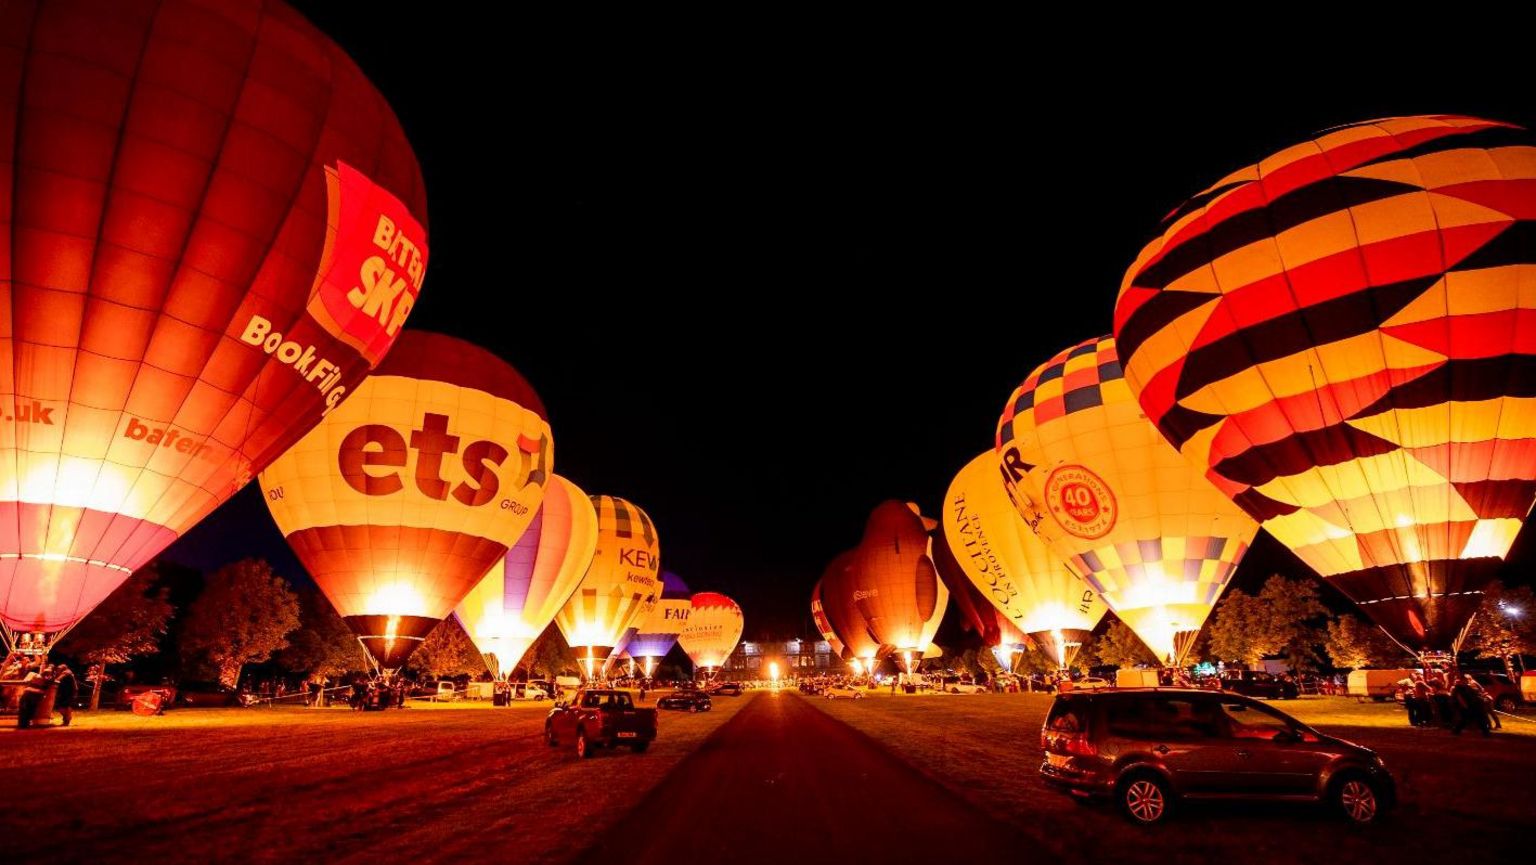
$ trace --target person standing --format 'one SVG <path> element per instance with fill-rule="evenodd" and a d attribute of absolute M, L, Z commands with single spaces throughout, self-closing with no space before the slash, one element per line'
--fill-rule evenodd
<path fill-rule="evenodd" d="M 67 664 L 59 663 L 55 668 L 54 680 L 56 689 L 55 696 L 55 707 L 62 717 L 61 726 L 67 727 L 71 725 L 73 714 L 73 704 L 78 691 L 78 683 L 71 669 Z"/>
<path fill-rule="evenodd" d="M 1494 701 L 1485 688 L 1472 676 L 1464 676 L 1468 687 L 1478 696 L 1482 703 L 1485 717 L 1491 721 L 1493 729 L 1502 730 L 1502 724 L 1499 718 Z"/>
<path fill-rule="evenodd" d="M 1468 721 L 1475 721 L 1485 737 L 1491 735 L 1489 719 L 1485 710 L 1483 701 L 1476 691 L 1468 683 L 1468 676 L 1458 673 L 1455 677 L 1450 696 L 1456 711 L 1456 719 L 1452 727 L 1453 735 L 1459 735 Z"/>
<path fill-rule="evenodd" d="M 22 729 L 31 727 L 33 719 L 46 691 L 48 684 L 47 676 L 51 671 L 46 667 L 31 666 L 22 679 L 17 728 Z"/>

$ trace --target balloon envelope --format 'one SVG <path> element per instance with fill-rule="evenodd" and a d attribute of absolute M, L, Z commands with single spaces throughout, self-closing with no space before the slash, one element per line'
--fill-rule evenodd
<path fill-rule="evenodd" d="M 661 594 L 639 622 L 636 633 L 626 642 L 625 650 L 631 657 L 654 660 L 664 657 L 674 646 L 688 619 L 692 609 L 688 587 L 680 577 L 670 572 L 662 572 L 661 585 Z"/>
<path fill-rule="evenodd" d="M 48 642 L 91 610 L 126 578 L 249 481 L 354 389 L 390 347 L 419 292 L 426 263 L 426 197 L 416 159 L 390 107 L 341 49 L 292 9 L 278 2 L 241 6 L 167 0 L 149 11 L 139 4 L 35 2 L 0 7 L 0 41 L 7 59 L 1 107 L 7 181 L 0 190 L 8 243 L 0 262 L 5 327 L 0 335 L 0 525 L 0 623 Z"/>
<path fill-rule="evenodd" d="M 1155 425 L 1224 492 L 1404 645 L 1414 649 L 1449 649 L 1480 603 L 1482 587 L 1496 574 L 1536 496 L 1536 296 L 1528 278 L 1536 258 L 1536 134 L 1507 124 L 1459 116 L 1393 117 L 1340 127 L 1232 174 L 1174 211 L 1125 276 L 1114 320 L 1129 382 Z"/>
<path fill-rule="evenodd" d="M 996 454 L 987 452 L 972 460 L 956 475 L 946 494 L 940 520 L 949 551 L 960 551 L 954 559 L 969 583 L 1018 630 L 1050 645 L 1049 655 L 1065 668 L 1108 609 L 1097 593 L 1088 585 L 1020 519 L 998 470 Z"/>
<path fill-rule="evenodd" d="M 883 648 L 870 631 L 868 623 L 857 605 L 852 567 L 855 551 L 849 550 L 836 556 L 828 565 L 821 582 L 823 608 L 829 624 L 843 643 L 845 657 L 869 663 L 889 653 L 889 648 Z"/>
<path fill-rule="evenodd" d="M 831 624 L 826 612 L 822 598 L 822 580 L 818 580 L 813 589 L 811 600 L 811 611 L 814 622 L 819 632 L 828 643 L 834 655 L 840 657 L 844 656 L 846 648 L 843 642 Z"/>
<path fill-rule="evenodd" d="M 743 614 L 736 602 L 723 594 L 712 592 L 703 592 L 692 595 L 692 611 L 677 642 L 697 667 L 708 670 L 721 668 L 739 642 L 744 628 Z"/>
<path fill-rule="evenodd" d="M 928 527 L 913 505 L 887 500 L 876 506 L 868 519 L 862 541 L 855 550 L 849 567 L 855 603 L 875 639 L 908 661 L 921 657 L 937 627 L 930 624 L 935 616 L 941 617 L 947 600 L 947 591 L 939 580 L 928 550 Z"/>
<path fill-rule="evenodd" d="M 642 613 L 646 605 L 652 603 L 663 589 L 659 573 L 659 541 L 653 523 L 642 509 L 619 497 L 600 495 L 591 497 L 598 516 L 598 540 L 592 561 L 576 591 L 556 616 L 556 623 L 568 644 L 581 653 L 591 674 L 596 663 L 607 659 Z"/>
<path fill-rule="evenodd" d="M 261 484 L 274 519 L 312 577 L 383 668 L 396 668 L 519 539 L 541 506 L 552 465 L 552 439 L 544 409 L 533 389 L 513 368 L 480 347 L 438 334 L 407 330 L 380 368 L 309 434 L 262 473 Z"/>
<path fill-rule="evenodd" d="M 578 586 L 594 554 L 597 540 L 597 516 L 588 496 L 567 479 L 552 474 L 542 505 L 526 531 L 459 604 L 455 614 L 481 653 L 494 659 L 493 672 L 503 679 L 519 663 L 529 647 L 541 635 Z"/>
<path fill-rule="evenodd" d="M 1019 513 L 1059 558 L 1063 558 L 1164 663 L 1179 664 L 1233 574 L 1258 527 L 1173 449 L 1142 414 L 1125 381 L 1112 338 L 1088 340 L 1063 351 L 1034 371 L 1011 397 L 1000 420 L 997 445 L 1003 474 Z"/>

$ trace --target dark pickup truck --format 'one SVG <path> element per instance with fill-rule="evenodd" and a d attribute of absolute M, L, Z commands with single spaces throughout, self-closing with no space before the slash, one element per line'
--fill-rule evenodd
<path fill-rule="evenodd" d="M 636 707 L 629 692 L 618 690 L 585 688 L 578 691 L 571 700 L 558 703 L 547 716 L 545 728 L 546 741 L 550 747 L 557 747 L 563 742 L 573 742 L 578 757 L 588 758 L 596 748 L 626 745 L 636 753 L 643 753 L 657 736 L 657 715 L 655 709 Z"/>

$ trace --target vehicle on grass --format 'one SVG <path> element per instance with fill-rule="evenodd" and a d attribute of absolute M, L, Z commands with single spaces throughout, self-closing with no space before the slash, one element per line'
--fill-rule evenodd
<path fill-rule="evenodd" d="M 548 683 L 537 681 L 509 683 L 509 693 L 510 699 L 520 701 L 542 701 L 550 698 L 550 691 Z"/>
<path fill-rule="evenodd" d="M 822 694 L 826 699 L 838 699 L 842 698 L 851 699 L 863 699 L 866 695 L 864 690 L 850 685 L 830 685 L 823 689 Z"/>
<path fill-rule="evenodd" d="M 1060 690 L 1067 691 L 1108 689 L 1114 685 L 1105 678 L 1091 676 L 1070 682 L 1070 688 L 1064 686 L 1068 683 L 1063 682 Z"/>
<path fill-rule="evenodd" d="M 812 696 L 819 695 L 824 688 L 820 683 L 810 680 L 801 680 L 798 684 L 798 689 L 801 693 Z"/>
<path fill-rule="evenodd" d="M 446 680 L 437 683 L 436 688 L 432 696 L 433 701 L 438 702 L 451 702 L 459 699 L 460 693 L 454 682 Z"/>
<path fill-rule="evenodd" d="M 1469 672 L 1468 675 L 1479 683 L 1487 693 L 1497 710 L 1507 712 L 1512 711 L 1524 701 L 1519 685 L 1514 682 L 1505 674 L 1489 672 Z"/>
<path fill-rule="evenodd" d="M 552 748 L 564 742 L 572 743 L 578 758 L 589 758 L 597 748 L 627 746 L 635 753 L 643 753 L 657 736 L 657 714 L 655 709 L 635 707 L 630 692 L 612 689 L 584 688 L 577 691 L 571 700 L 558 702 L 546 718 L 545 731 L 546 742 Z"/>
<path fill-rule="evenodd" d="M 661 709 L 689 711 L 689 712 L 710 711 L 712 707 L 712 701 L 708 694 L 698 690 L 677 690 L 657 700 L 657 707 Z"/>
<path fill-rule="evenodd" d="M 176 707 L 201 708 L 216 708 L 242 705 L 240 694 L 235 689 L 227 687 L 217 682 L 199 681 L 178 682 L 173 703 Z"/>
<path fill-rule="evenodd" d="M 1237 669 L 1224 670 L 1219 679 L 1220 690 L 1257 698 L 1272 699 L 1296 699 L 1299 695 L 1299 688 L 1296 682 L 1264 671 Z"/>
<path fill-rule="evenodd" d="M 939 686 L 943 692 L 953 694 L 965 694 L 965 695 L 985 693 L 989 690 L 986 686 L 963 680 L 957 677 L 943 679 Z"/>
<path fill-rule="evenodd" d="M 1410 679 L 1416 671 L 1411 669 L 1359 669 L 1349 673 L 1347 684 L 1347 693 L 1359 699 L 1367 698 L 1379 702 L 1384 702 L 1393 698 L 1398 688 L 1398 683 L 1406 679 Z"/>
<path fill-rule="evenodd" d="M 1395 803 L 1395 783 L 1377 755 L 1369 749 L 1322 733 L 1252 698 L 1230 693 L 1164 688 L 1058 694 L 1042 728 L 1042 744 L 1047 756 L 1039 771 L 1048 784 L 1083 800 L 1109 798 L 1134 823 L 1151 824 L 1163 820 L 1180 800 L 1235 799 L 1325 802 L 1355 823 L 1371 823 Z"/>
<path fill-rule="evenodd" d="M 734 682 L 726 682 L 717 685 L 707 691 L 710 696 L 727 696 L 738 697 L 742 695 L 745 689 L 740 683 Z"/>
<path fill-rule="evenodd" d="M 1120 688 L 1139 687 L 1155 687 L 1161 685 L 1160 671 L 1155 669 L 1139 669 L 1117 669 L 1115 676 L 1115 686 Z"/>

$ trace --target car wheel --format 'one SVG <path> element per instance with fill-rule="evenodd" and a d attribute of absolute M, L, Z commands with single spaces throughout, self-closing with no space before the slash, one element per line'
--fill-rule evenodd
<path fill-rule="evenodd" d="M 1133 822 L 1143 825 L 1149 825 L 1162 821 L 1169 811 L 1171 804 L 1169 786 L 1156 775 L 1144 773 L 1130 776 L 1119 784 L 1117 798 L 1122 810 Z"/>
<path fill-rule="evenodd" d="M 1334 804 L 1343 815 L 1353 823 L 1362 824 L 1373 822 L 1378 817 L 1381 805 L 1375 784 L 1366 776 L 1358 774 L 1349 774 L 1334 782 L 1332 799 Z"/>
<path fill-rule="evenodd" d="M 861 692 L 857 692 L 853 695 L 855 699 L 863 699 L 865 695 Z"/>
<path fill-rule="evenodd" d="M 546 725 L 545 733 L 547 746 L 552 748 L 557 747 L 559 743 L 551 725 Z"/>
<path fill-rule="evenodd" d="M 595 746 L 589 741 L 584 731 L 578 731 L 576 735 L 575 748 L 577 757 L 583 759 L 587 759 L 591 757 Z"/>
<path fill-rule="evenodd" d="M 647 741 L 637 741 L 631 745 L 632 751 L 637 754 L 644 753 L 648 748 L 650 743 Z"/>
<path fill-rule="evenodd" d="M 1495 704 L 1495 708 L 1500 711 L 1509 712 L 1514 710 L 1517 705 L 1516 701 L 1510 694 L 1499 697 Z"/>
<path fill-rule="evenodd" d="M 693 704 L 689 706 L 689 713 L 696 713 L 700 710 L 697 704 Z"/>

